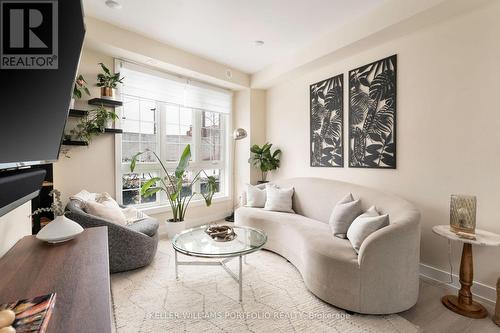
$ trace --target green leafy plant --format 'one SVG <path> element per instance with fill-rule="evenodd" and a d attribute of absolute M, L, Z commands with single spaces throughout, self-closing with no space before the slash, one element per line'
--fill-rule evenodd
<path fill-rule="evenodd" d="M 53 189 L 53 190 L 49 192 L 49 196 L 53 196 L 54 200 L 50 207 L 36 209 L 31 215 L 32 216 L 40 214 L 44 212 L 51 212 L 56 216 L 60 216 L 64 215 L 65 210 L 62 203 L 61 198 L 61 193 L 57 189 Z"/>
<path fill-rule="evenodd" d="M 251 155 L 248 161 L 254 168 L 260 169 L 261 173 L 261 182 L 266 182 L 267 173 L 270 171 L 275 170 L 280 167 L 280 163 L 281 149 L 276 149 L 273 153 L 271 150 L 272 144 L 266 143 L 261 147 L 258 145 L 253 145 L 250 149 Z"/>
<path fill-rule="evenodd" d="M 110 88 L 116 88 L 118 84 L 119 83 L 123 83 L 123 81 L 124 77 L 120 78 L 120 74 L 119 72 L 114 74 L 112 74 L 108 68 L 102 63 L 99 63 L 103 72 L 104 73 L 99 73 L 97 76 L 97 87 Z"/>
<path fill-rule="evenodd" d="M 83 76 L 84 75 L 79 75 L 75 81 L 73 92 L 73 98 L 77 99 L 81 99 L 83 94 L 82 92 L 84 92 L 88 95 L 90 96 L 90 92 L 88 88 L 87 87 L 87 83 Z"/>
<path fill-rule="evenodd" d="M 70 135 L 76 139 L 86 141 L 84 142 L 90 143 L 93 137 L 97 136 L 103 133 L 107 125 L 108 121 L 117 119 L 117 115 L 114 111 L 109 111 L 102 106 L 101 106 L 96 109 L 89 111 L 87 116 L 81 118 L 76 127 L 70 131 Z"/>
<path fill-rule="evenodd" d="M 187 175 L 188 168 L 191 157 L 190 145 L 188 143 L 181 156 L 177 166 L 174 172 L 169 172 L 162 161 L 155 152 L 148 150 L 143 152 L 139 152 L 133 156 L 130 166 L 131 172 L 134 172 L 139 156 L 144 153 L 149 152 L 153 154 L 160 164 L 166 176 L 162 177 L 152 177 L 150 174 L 150 179 L 142 185 L 140 192 L 142 196 L 147 197 L 151 196 L 161 191 L 165 192 L 168 200 L 172 209 L 173 217 L 170 222 L 180 222 L 184 220 L 187 209 L 191 200 L 197 193 L 192 190 L 193 185 L 202 178 L 202 173 L 206 179 L 206 192 L 201 192 L 207 207 L 211 206 L 213 195 L 217 192 L 216 178 L 213 176 L 208 176 L 204 170 L 199 171 L 189 182 Z"/>

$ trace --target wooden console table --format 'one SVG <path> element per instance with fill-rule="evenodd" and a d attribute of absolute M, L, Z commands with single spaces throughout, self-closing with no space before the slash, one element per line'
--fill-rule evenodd
<path fill-rule="evenodd" d="M 476 239 L 472 240 L 458 237 L 455 233 L 451 231 L 449 225 L 440 225 L 432 227 L 432 231 L 437 234 L 450 240 L 464 242 L 463 247 L 460 268 L 460 274 L 459 279 L 461 286 L 457 296 L 453 295 L 447 295 L 442 297 L 442 304 L 452 311 L 461 315 L 476 319 L 485 318 L 488 314 L 486 308 L 479 303 L 473 300 L 471 289 L 473 282 L 473 266 L 472 245 L 485 246 L 500 246 L 500 235 L 495 234 L 490 232 L 478 229 L 475 230 Z"/>
<path fill-rule="evenodd" d="M 0 260 L 0 304 L 47 294 L 55 292 L 57 296 L 53 313 L 46 333 L 91 332 L 107 333 L 112 331 L 110 282 L 109 267 L 107 226 L 87 229 L 75 239 L 61 244 L 51 245 L 38 240 L 33 236 L 26 236 L 16 243 Z"/>

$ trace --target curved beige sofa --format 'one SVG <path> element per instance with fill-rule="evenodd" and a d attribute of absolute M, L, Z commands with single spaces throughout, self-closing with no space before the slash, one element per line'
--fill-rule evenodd
<path fill-rule="evenodd" d="M 419 289 L 420 215 L 417 209 L 410 203 L 398 197 L 368 188 L 344 182 L 315 178 L 297 178 L 271 182 L 281 187 L 294 187 L 293 208 L 297 214 L 266 211 L 260 208 L 243 207 L 246 202 L 246 195 L 242 195 L 242 206 L 235 211 L 235 224 L 249 226 L 261 229 L 267 233 L 268 241 L 264 248 L 279 254 L 289 260 L 300 272 L 307 288 L 319 298 L 335 306 L 355 312 L 369 314 L 386 314 L 400 312 L 408 309 L 416 303 Z M 358 256 L 348 240 L 335 237 L 331 233 L 328 221 L 335 204 L 349 192 L 356 198 L 361 198 L 364 210 L 374 204 L 380 212 L 389 214 L 390 225 L 371 234 L 362 244 Z"/>

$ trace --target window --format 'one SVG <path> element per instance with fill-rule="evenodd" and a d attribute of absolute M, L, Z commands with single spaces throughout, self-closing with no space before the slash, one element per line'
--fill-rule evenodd
<path fill-rule="evenodd" d="M 140 187 L 152 177 L 165 177 L 163 170 L 154 155 L 156 153 L 169 171 L 173 172 L 184 149 L 189 143 L 192 155 L 182 195 L 186 196 L 191 195 L 190 182 L 199 171 L 204 170 L 198 182 L 193 186 L 192 191 L 202 193 L 207 190 L 206 176 L 214 176 L 217 180 L 217 192 L 214 198 L 229 196 L 229 179 L 228 147 L 231 143 L 227 138 L 228 129 L 230 124 L 231 92 L 199 83 L 194 83 L 124 62 L 119 61 L 118 70 L 126 78 L 121 91 L 123 106 L 121 110 L 120 125 L 124 132 L 122 136 L 117 136 L 117 199 L 125 205 L 157 206 L 169 204 L 163 191 L 147 198 L 140 195 Z M 151 151 L 140 155 L 134 173 L 130 173 L 130 163 L 134 155 L 145 150 Z M 202 200 L 201 196 L 192 199 Z"/>

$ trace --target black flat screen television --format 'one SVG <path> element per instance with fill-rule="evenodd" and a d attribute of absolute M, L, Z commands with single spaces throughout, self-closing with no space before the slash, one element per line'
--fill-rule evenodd
<path fill-rule="evenodd" d="M 57 160 L 61 144 L 74 82 L 82 48 L 85 30 L 81 0 L 37 1 L 14 1 L 0 0 L 1 43 L 0 48 L 0 169 L 35 163 L 39 161 L 53 161 Z"/>
<path fill-rule="evenodd" d="M 55 161 L 58 157 L 74 83 L 82 49 L 85 30 L 81 0 L 0 0 L 0 216 L 38 195 L 45 173 L 40 170 L 25 169 L 26 165 Z"/>

